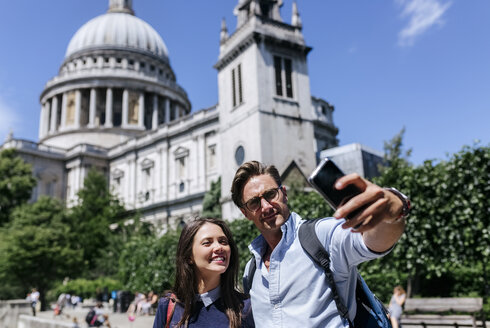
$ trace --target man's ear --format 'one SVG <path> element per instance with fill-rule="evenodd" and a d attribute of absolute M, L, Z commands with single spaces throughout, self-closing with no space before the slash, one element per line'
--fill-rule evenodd
<path fill-rule="evenodd" d="M 286 204 L 288 200 L 287 194 L 287 191 L 285 186 L 280 187 L 282 188 L 282 192 L 283 192 L 285 199 Z"/>

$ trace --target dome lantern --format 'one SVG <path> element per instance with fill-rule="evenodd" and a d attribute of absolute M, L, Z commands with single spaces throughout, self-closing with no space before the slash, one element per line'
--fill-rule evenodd
<path fill-rule="evenodd" d="M 129 14 L 134 15 L 134 12 L 132 8 L 132 0 L 109 0 L 109 8 L 108 13 L 127 13 Z"/>

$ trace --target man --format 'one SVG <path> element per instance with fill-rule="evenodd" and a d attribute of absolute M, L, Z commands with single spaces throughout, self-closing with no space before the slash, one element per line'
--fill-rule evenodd
<path fill-rule="evenodd" d="M 36 316 L 36 309 L 38 301 L 39 301 L 40 295 L 39 291 L 35 288 L 33 288 L 31 294 L 30 293 L 30 298 L 33 315 L 34 316 Z"/>
<path fill-rule="evenodd" d="M 257 267 L 250 292 L 256 327 L 348 327 L 348 322 L 342 319 L 338 313 L 329 284 L 326 282 L 323 269 L 315 266 L 302 248 L 298 238 L 298 228 L 304 222 L 298 214 L 289 211 L 286 188 L 282 186 L 278 170 L 273 166 L 266 166 L 256 161 L 252 161 L 243 164 L 236 172 L 231 189 L 233 200 L 247 219 L 252 220 L 261 234 L 248 246 L 255 257 Z M 356 268 L 359 263 L 385 255 L 403 234 L 408 206 L 400 192 L 386 190 L 375 185 L 355 174 L 350 174 L 339 179 L 334 187 L 341 189 L 351 183 L 364 191 L 338 208 L 333 218 L 327 218 L 318 222 L 315 229 L 319 239 L 330 254 L 331 267 L 340 297 L 349 309 L 349 317 L 353 321 L 356 311 L 355 292 L 357 272 Z M 341 219 L 365 204 L 370 205 L 350 221 Z M 249 262 L 245 271 L 245 280 L 248 273 Z"/>

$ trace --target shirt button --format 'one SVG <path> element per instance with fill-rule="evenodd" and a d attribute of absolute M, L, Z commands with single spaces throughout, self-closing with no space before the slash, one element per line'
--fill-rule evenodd
<path fill-rule="evenodd" d="M 276 309 L 280 306 L 278 304 L 274 304 L 274 309 Z"/>

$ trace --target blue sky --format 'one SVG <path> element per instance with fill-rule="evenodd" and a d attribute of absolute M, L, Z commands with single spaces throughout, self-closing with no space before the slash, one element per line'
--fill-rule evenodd
<path fill-rule="evenodd" d="M 335 105 L 334 120 L 340 131 L 338 137 L 341 145 L 358 142 L 382 151 L 384 143 L 405 127 L 404 147 L 413 149 L 411 160 L 417 165 L 428 159 L 442 159 L 479 139 L 486 146 L 490 141 L 490 0 L 437 0 L 327 1 L 297 0 L 305 40 L 313 49 L 308 58 L 312 94 Z M 9 130 L 13 129 L 14 137 L 37 141 L 40 108 L 39 96 L 46 82 L 57 74 L 70 39 L 83 24 L 92 18 L 106 12 L 109 0 L 55 0 L 45 1 L 17 0 L 2 1 L 0 15 L 0 143 L 4 140 Z M 237 1 L 233 0 L 133 0 L 133 6 L 137 16 L 145 20 L 159 32 L 169 50 L 171 63 L 179 83 L 188 93 L 194 111 L 214 105 L 218 100 L 216 72 L 212 67 L 218 58 L 220 19 L 225 18 L 230 32 L 234 32 L 236 20 L 232 12 Z M 285 22 L 290 22 L 292 1 L 285 0 L 281 12 Z"/>

